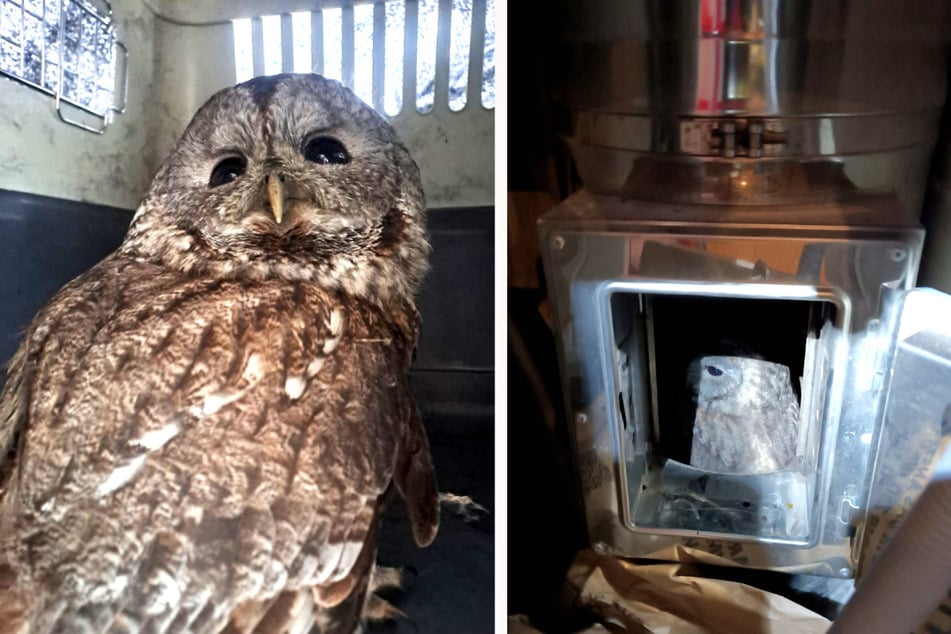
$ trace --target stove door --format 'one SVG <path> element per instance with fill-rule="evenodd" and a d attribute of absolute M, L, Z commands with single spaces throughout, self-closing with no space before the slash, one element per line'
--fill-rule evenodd
<path fill-rule="evenodd" d="M 892 351 L 891 374 L 878 438 L 864 439 L 876 446 L 874 470 L 859 532 L 861 538 L 854 543 L 859 577 L 871 559 L 891 534 L 925 487 L 935 464 L 951 440 L 951 296 L 931 289 L 915 289 L 906 293 L 902 302 L 898 333 Z"/>

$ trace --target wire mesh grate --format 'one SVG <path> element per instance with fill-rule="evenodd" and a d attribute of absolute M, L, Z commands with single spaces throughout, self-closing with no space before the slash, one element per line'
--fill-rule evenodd
<path fill-rule="evenodd" d="M 0 73 L 53 96 L 57 110 L 64 121 L 95 132 L 102 132 L 111 120 L 112 113 L 124 111 L 127 67 L 127 50 L 117 39 L 109 5 L 102 11 L 80 0 L 0 0 Z M 70 117 L 63 110 L 64 104 L 80 110 L 98 120 L 94 125 Z M 121 80 L 122 90 L 116 91 L 117 75 Z M 118 68 L 121 62 L 122 72 L 121 77 Z M 117 92 L 121 101 L 116 103 Z"/>

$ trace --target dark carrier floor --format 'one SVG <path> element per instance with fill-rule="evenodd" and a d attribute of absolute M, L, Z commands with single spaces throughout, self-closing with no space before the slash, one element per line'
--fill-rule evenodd
<path fill-rule="evenodd" d="M 414 390 L 427 427 L 440 492 L 469 497 L 489 510 L 469 523 L 443 505 L 439 534 L 426 550 L 415 547 L 401 501 L 395 495 L 385 515 L 377 561 L 386 566 L 411 568 L 417 573 L 409 578 L 403 591 L 382 594 L 407 615 L 407 619 L 369 626 L 367 632 L 478 633 L 493 631 L 494 581 L 494 378 L 493 208 L 430 210 L 427 218 L 432 246 L 432 268 L 419 297 L 422 326 L 417 358 L 412 371 Z"/>
<path fill-rule="evenodd" d="M 385 513 L 377 561 L 383 566 L 402 567 L 407 570 L 405 586 L 401 591 L 383 591 L 381 595 L 406 614 L 408 618 L 369 625 L 365 631 L 375 633 L 480 633 L 493 631 L 494 576 L 494 451 L 493 422 L 491 416 L 471 416 L 456 414 L 424 415 L 440 491 L 468 496 L 489 510 L 468 521 L 443 505 L 439 532 L 433 544 L 424 549 L 417 548 L 412 538 L 401 500 L 395 495 Z"/>

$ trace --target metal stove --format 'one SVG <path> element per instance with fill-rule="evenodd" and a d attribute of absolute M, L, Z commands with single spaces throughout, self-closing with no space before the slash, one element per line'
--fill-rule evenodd
<path fill-rule="evenodd" d="M 584 188 L 553 209 L 540 221 L 540 241 L 555 318 L 563 384 L 591 541 L 596 548 L 628 556 L 746 566 L 852 577 L 877 525 L 916 482 L 894 462 L 935 455 L 951 408 L 951 302 L 937 291 L 914 290 L 924 235 L 918 217 L 945 93 L 948 8 L 872 1 L 860 11 L 826 2 L 698 1 L 681 3 L 641 2 L 574 7 L 559 63 L 565 70 L 559 96 L 570 112 L 569 143 Z"/>

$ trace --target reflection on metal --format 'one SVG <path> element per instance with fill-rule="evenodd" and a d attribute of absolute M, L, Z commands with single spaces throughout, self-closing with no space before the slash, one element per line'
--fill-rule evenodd
<path fill-rule="evenodd" d="M 310 13 L 233 20 L 236 81 L 241 82 L 257 75 L 281 72 L 316 72 L 341 81 L 356 92 L 364 101 L 385 114 L 396 117 L 402 110 L 404 101 L 414 102 L 417 112 L 424 114 L 432 111 L 437 102 L 454 113 L 463 110 L 468 103 L 481 103 L 485 109 L 494 109 L 495 29 L 494 0 L 389 0 L 385 2 L 367 2 L 340 7 L 329 7 Z M 255 27 L 263 30 L 260 42 L 254 36 Z M 268 29 L 269 20 L 282 25 Z M 264 64 L 253 63 L 257 56 L 261 56 Z M 282 37 L 292 42 L 282 46 Z"/>
<path fill-rule="evenodd" d="M 127 100 L 128 49 L 117 40 L 109 3 L 104 2 L 102 11 L 80 0 L 0 0 L 0 73 L 53 96 L 56 110 L 61 120 L 89 131 L 102 134 L 108 126 L 114 113 L 124 113 Z"/>
<path fill-rule="evenodd" d="M 808 0 L 686 0 L 682 2 L 601 0 L 587 3 L 565 3 L 565 32 L 551 65 L 557 78 L 556 102 L 571 110 L 565 128 L 583 185 L 592 191 L 630 195 L 629 186 L 643 172 L 656 173 L 650 161 L 663 161 L 663 168 L 680 174 L 674 190 L 696 192 L 712 177 L 707 157 L 733 159 L 741 166 L 754 159 L 770 171 L 770 180 L 802 179 L 801 162 L 836 161 L 840 173 L 859 190 L 894 193 L 907 211 L 919 215 L 930 158 L 945 97 L 947 33 L 951 32 L 951 4 L 896 0 L 870 0 L 859 5 Z M 814 183 L 830 197 L 840 196 L 844 179 L 833 177 L 833 181 Z"/>

